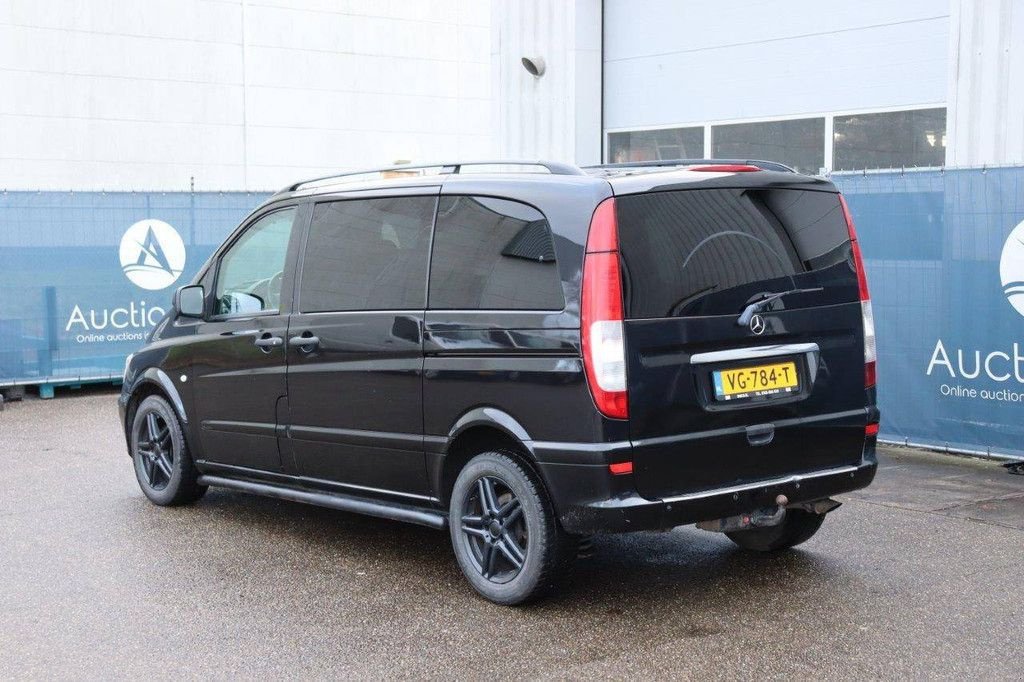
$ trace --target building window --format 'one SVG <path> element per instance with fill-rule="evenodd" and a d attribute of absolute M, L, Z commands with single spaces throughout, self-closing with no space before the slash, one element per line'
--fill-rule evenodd
<path fill-rule="evenodd" d="M 733 159 L 753 159 L 779 162 L 789 166 L 802 173 L 817 174 L 824 165 L 824 141 L 825 119 L 820 118 L 803 119 L 718 125 L 712 127 L 712 154 L 714 158 Z"/>
<path fill-rule="evenodd" d="M 704 135 L 703 126 L 686 128 L 610 133 L 608 138 L 609 146 L 608 159 L 613 163 L 618 163 L 681 159 L 699 159 L 704 157 Z"/>
<path fill-rule="evenodd" d="M 834 120 L 833 147 L 833 170 L 855 170 L 876 168 L 931 167 L 944 165 L 946 144 L 946 108 L 835 116 Z"/>

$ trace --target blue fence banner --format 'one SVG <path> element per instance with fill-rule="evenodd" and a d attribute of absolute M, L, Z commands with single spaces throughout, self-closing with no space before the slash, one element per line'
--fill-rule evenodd
<path fill-rule="evenodd" d="M 140 346 L 148 333 L 169 307 L 174 289 L 189 281 L 214 250 L 253 208 L 270 196 L 264 193 L 90 192 L 7 192 L 0 193 L 0 385 L 70 383 L 121 377 L 126 356 Z"/>
<path fill-rule="evenodd" d="M 878 397 L 883 414 L 880 435 L 883 440 L 985 454 L 1024 456 L 1024 167 L 836 174 L 831 178 L 848 198 L 866 259 L 875 317 L 878 352 Z M 187 281 L 246 214 L 270 195 L 261 193 L 180 193 L 0 192 L 0 386 L 18 383 L 56 383 L 120 377 L 125 356 L 136 348 L 169 305 L 174 289 Z"/>
<path fill-rule="evenodd" d="M 848 198 L 866 261 L 876 326 L 878 354 L 878 393 L 882 416 L 881 439 L 967 452 L 1024 456 L 1024 167 L 854 174 L 835 174 L 832 179 Z"/>

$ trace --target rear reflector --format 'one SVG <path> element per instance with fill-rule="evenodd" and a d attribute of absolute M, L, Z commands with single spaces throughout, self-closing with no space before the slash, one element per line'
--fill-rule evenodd
<path fill-rule="evenodd" d="M 715 165 L 709 165 L 689 167 L 688 170 L 700 172 L 756 172 L 762 170 L 758 167 L 744 164 L 717 164 Z"/>
<path fill-rule="evenodd" d="M 618 248 L 617 223 L 614 198 L 608 198 L 598 206 L 592 217 L 584 262 L 581 309 L 581 338 L 584 364 L 588 385 L 597 408 L 606 417 L 625 420 L 628 416 L 621 275 Z"/>
<path fill-rule="evenodd" d="M 615 475 L 633 474 L 633 462 L 631 461 L 618 463 L 610 464 L 609 467 L 610 472 Z"/>
<path fill-rule="evenodd" d="M 876 384 L 876 362 L 877 358 L 874 321 L 864 262 L 851 213 L 844 197 L 840 194 L 839 199 L 848 228 L 854 264 L 858 281 L 859 295 L 861 302 L 864 338 L 865 388 L 870 388 Z"/>
<path fill-rule="evenodd" d="M 877 436 L 879 429 L 879 423 L 871 424 L 866 425 L 865 430 L 865 436 Z"/>

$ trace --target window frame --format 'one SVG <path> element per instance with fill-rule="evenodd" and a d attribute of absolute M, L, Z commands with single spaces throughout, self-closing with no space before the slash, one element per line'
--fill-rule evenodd
<path fill-rule="evenodd" d="M 944 109 L 946 113 L 946 132 L 947 138 L 949 133 L 949 115 L 950 105 L 944 101 L 935 102 L 825 111 L 811 111 L 788 115 L 753 117 L 748 118 L 681 122 L 663 125 L 610 128 L 604 129 L 602 138 L 604 145 L 603 156 L 605 164 L 614 162 L 610 157 L 611 134 L 699 127 L 704 125 L 705 131 L 703 158 L 712 158 L 713 143 L 711 129 L 716 126 L 752 123 L 766 123 L 818 118 L 825 118 L 824 141 L 824 175 L 848 173 L 873 172 L 895 170 L 891 168 L 867 168 L 848 171 L 834 169 L 834 124 L 836 118 L 863 115 L 907 112 L 936 109 Z M 902 170 L 933 170 L 945 167 L 945 161 L 942 166 L 905 166 Z"/>
<path fill-rule="evenodd" d="M 821 165 L 816 169 L 805 171 L 796 170 L 798 172 L 813 175 L 819 172 L 821 168 L 825 168 L 829 160 L 827 148 L 829 144 L 827 137 L 828 125 L 827 116 L 804 116 L 762 121 L 741 121 L 726 123 L 710 124 L 710 137 L 706 142 L 709 146 L 705 150 L 708 158 L 763 158 L 759 155 L 747 154 L 725 154 L 717 155 L 715 151 L 716 139 L 725 132 L 722 128 L 730 128 L 734 131 L 741 126 L 762 126 L 783 125 L 789 123 L 808 123 L 815 124 L 820 121 L 822 128 L 822 137 L 818 140 L 821 144 L 820 150 Z M 789 166 L 790 162 L 785 159 L 775 159 L 767 158 L 763 160 L 779 162 Z M 813 153 L 819 152 L 817 146 Z M 785 147 L 790 150 L 799 148 Z M 812 134 L 808 139 L 814 139 Z"/>
<path fill-rule="evenodd" d="M 426 185 L 422 187 L 408 187 L 361 191 L 348 194 L 323 194 L 310 196 L 305 203 L 308 208 L 303 224 L 300 242 L 297 246 L 296 262 L 294 270 L 292 312 L 303 315 L 337 315 L 394 312 L 410 313 L 415 312 L 422 313 L 426 309 L 426 304 L 429 300 L 429 281 L 435 230 L 440 199 L 440 185 Z M 379 308 L 355 310 L 315 311 L 303 311 L 301 285 L 303 272 L 306 264 L 306 256 L 314 211 L 317 205 L 346 201 L 386 199 L 417 198 L 430 197 L 434 199 L 435 204 L 430 223 L 427 247 L 427 264 L 425 270 L 424 293 L 424 308 Z"/>
<path fill-rule="evenodd" d="M 293 284 L 294 260 L 299 233 L 305 221 L 304 211 L 305 205 L 300 202 L 276 203 L 250 216 L 220 248 L 216 253 L 212 261 L 213 276 L 210 280 L 210 290 L 206 297 L 203 320 L 212 322 L 275 316 L 290 313 L 293 293 L 288 291 Z M 280 306 L 276 309 L 270 309 L 249 313 L 214 313 L 223 260 L 245 234 L 266 217 L 287 210 L 294 210 L 286 252 L 282 278 Z M 197 281 L 204 280 L 209 268 L 197 276 Z"/>
<path fill-rule="evenodd" d="M 836 169 L 835 157 L 837 141 L 835 137 L 838 119 L 849 119 L 855 117 L 883 116 L 897 114 L 911 114 L 917 112 L 931 112 L 942 111 L 944 128 L 941 135 L 943 154 L 943 158 L 948 145 L 944 143 L 948 139 L 949 127 L 949 111 L 947 106 L 933 106 L 929 107 L 904 108 L 879 111 L 862 111 L 850 113 L 837 113 L 832 116 L 832 127 L 830 171 L 840 173 L 859 172 L 863 170 L 872 171 L 902 169 L 932 169 L 944 167 L 944 160 L 941 166 L 924 166 L 904 164 L 900 166 L 870 166 L 856 167 L 849 169 Z"/>
<path fill-rule="evenodd" d="M 569 296 L 566 291 L 566 284 L 562 275 L 561 265 L 554 231 L 546 213 L 533 203 L 521 199 L 498 194 L 483 192 L 454 191 L 440 193 L 431 233 L 430 250 L 427 272 L 427 286 L 426 311 L 437 313 L 454 313 L 525 314 L 538 313 L 546 315 L 565 313 L 568 309 Z M 432 307 L 430 301 L 430 282 L 434 260 L 440 201 L 446 198 L 460 198 L 463 197 L 492 199 L 517 203 L 535 210 L 547 223 L 552 239 L 555 256 L 554 264 L 558 279 L 562 298 L 562 307 L 556 309 L 534 308 L 470 308 Z"/>

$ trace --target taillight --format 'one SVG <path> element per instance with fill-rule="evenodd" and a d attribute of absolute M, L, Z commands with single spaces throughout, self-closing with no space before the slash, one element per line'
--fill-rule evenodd
<path fill-rule="evenodd" d="M 589 231 L 584 265 L 581 301 L 581 336 L 584 364 L 589 388 L 599 411 L 607 417 L 621 419 L 628 417 L 621 275 L 618 248 L 617 223 L 614 198 L 609 198 L 600 204 L 594 212 Z"/>
<path fill-rule="evenodd" d="M 847 225 L 852 248 L 853 257 L 858 281 L 859 295 L 861 303 L 864 338 L 865 388 L 876 385 L 876 354 L 875 331 L 872 308 L 863 259 L 851 213 L 844 197 L 839 195 L 840 202 Z"/>
<path fill-rule="evenodd" d="M 865 437 L 877 437 L 879 430 L 879 425 L 880 424 L 876 423 L 865 425 Z"/>

